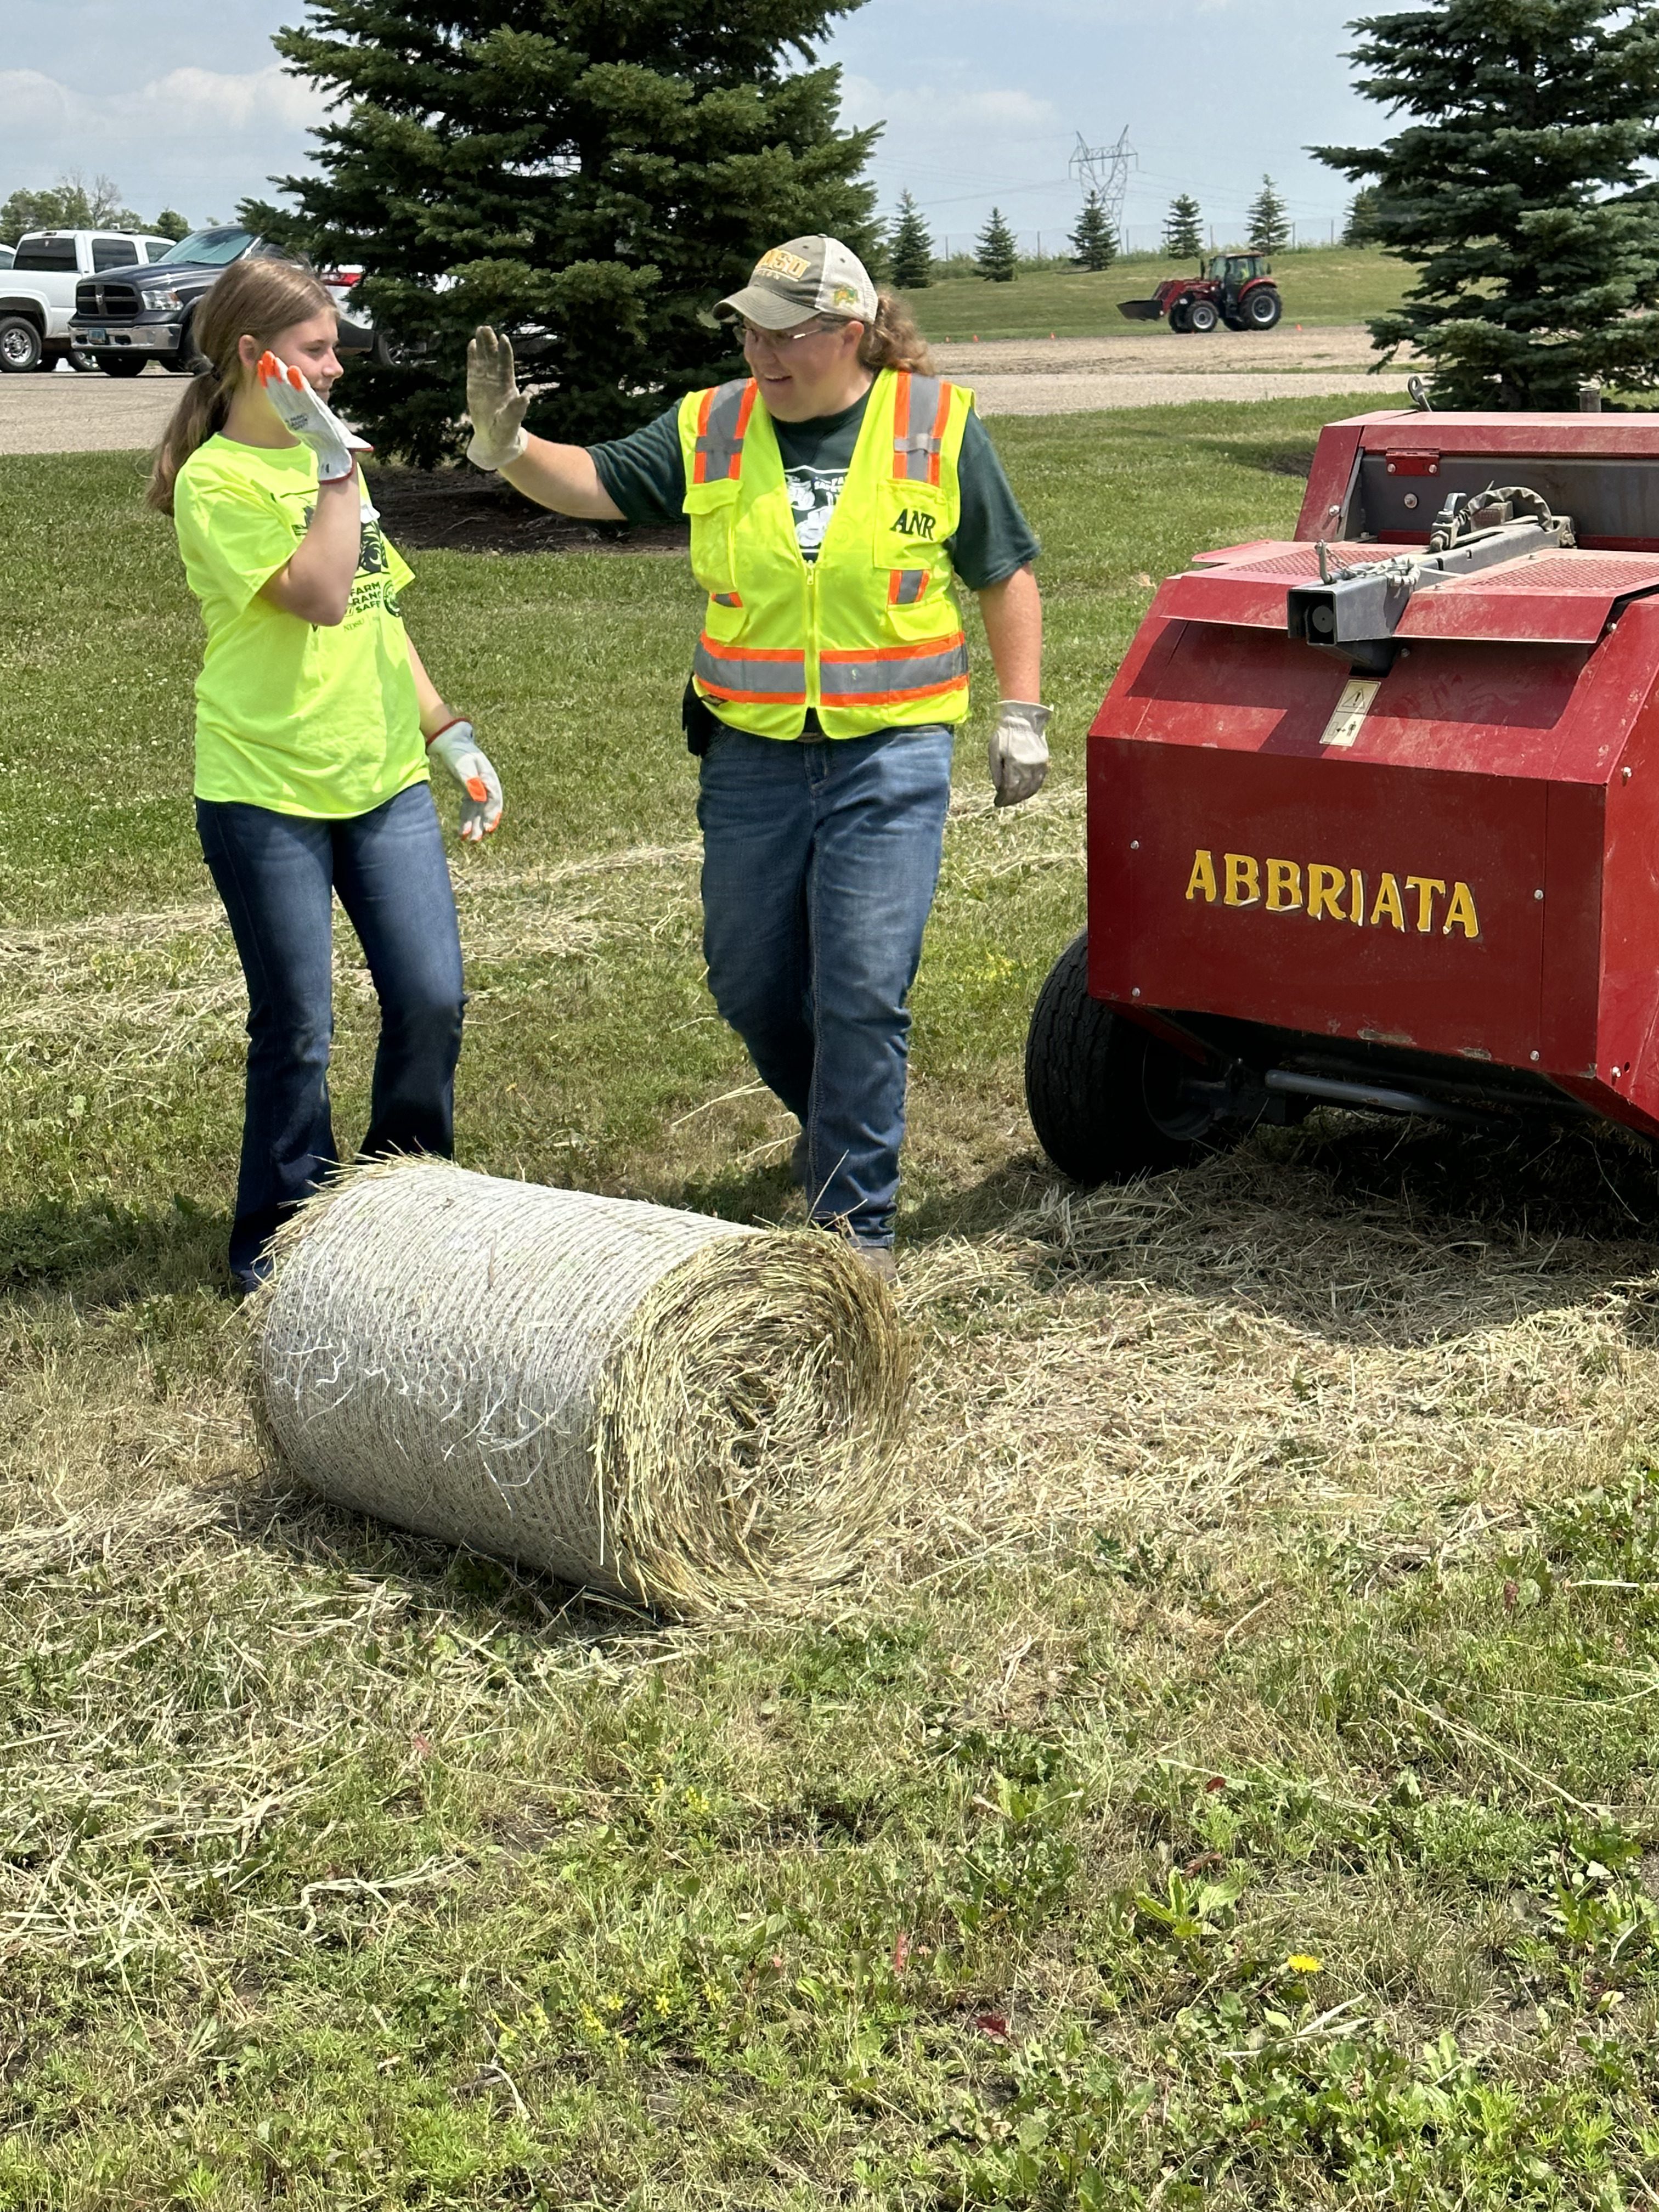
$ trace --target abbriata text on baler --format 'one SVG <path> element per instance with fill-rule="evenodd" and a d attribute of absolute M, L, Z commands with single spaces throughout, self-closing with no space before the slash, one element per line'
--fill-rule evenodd
<path fill-rule="evenodd" d="M 1090 732 L 1088 758 L 1088 922 L 1044 983 L 1028 1039 L 1026 1090 L 1036 1133 L 1055 1164 L 1084 1184 L 1179 1162 L 1319 1102 L 1504 1126 L 1534 1115 L 1601 1118 L 1659 1136 L 1659 419 L 1650 416 L 1389 413 L 1335 422 L 1322 432 L 1293 542 L 1257 542 L 1204 555 L 1161 586 Z"/>

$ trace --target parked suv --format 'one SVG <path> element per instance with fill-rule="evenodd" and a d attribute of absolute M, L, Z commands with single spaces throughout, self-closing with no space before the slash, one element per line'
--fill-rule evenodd
<path fill-rule="evenodd" d="M 143 268 L 92 274 L 76 286 L 70 336 L 72 343 L 111 375 L 136 375 L 154 358 L 174 373 L 190 374 L 198 356 L 191 325 L 196 307 L 225 267 L 248 255 L 280 257 L 283 250 L 240 226 L 222 225 L 194 232 Z M 337 345 L 341 353 L 373 350 L 375 335 L 367 321 L 346 313 L 356 273 L 328 271 L 320 277 L 341 312 Z"/>
<path fill-rule="evenodd" d="M 55 365 L 58 358 L 75 356 L 70 327 L 79 280 L 119 270 L 137 270 L 169 252 L 172 240 L 146 234 L 93 230 L 58 230 L 26 234 L 16 244 L 10 268 L 0 272 L 0 371 L 14 374 Z"/>

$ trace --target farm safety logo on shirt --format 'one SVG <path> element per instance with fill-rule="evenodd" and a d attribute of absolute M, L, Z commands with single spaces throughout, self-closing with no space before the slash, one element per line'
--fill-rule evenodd
<path fill-rule="evenodd" d="M 1184 890 L 1187 902 L 1322 921 L 1450 937 L 1455 931 L 1472 942 L 1481 935 L 1473 888 L 1462 880 L 1383 871 L 1370 878 L 1359 868 L 1223 852 L 1218 865 L 1211 849 L 1196 848 Z"/>

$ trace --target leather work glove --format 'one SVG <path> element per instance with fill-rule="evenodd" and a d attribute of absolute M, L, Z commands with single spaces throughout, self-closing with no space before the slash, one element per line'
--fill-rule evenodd
<path fill-rule="evenodd" d="M 467 448 L 467 458 L 483 470 L 497 472 L 521 457 L 527 441 L 522 425 L 529 396 L 518 390 L 511 341 L 487 325 L 478 327 L 467 349 L 467 412 L 475 433 Z"/>
<path fill-rule="evenodd" d="M 504 805 L 501 781 L 487 757 L 475 745 L 472 725 L 467 720 L 457 718 L 426 739 L 428 753 L 441 761 L 463 788 L 459 834 L 465 842 L 479 842 L 497 828 Z"/>
<path fill-rule="evenodd" d="M 303 374 L 268 350 L 261 356 L 256 372 L 260 386 L 287 428 L 317 455 L 319 483 L 331 483 L 350 477 L 356 466 L 356 454 L 373 452 L 373 447 L 350 429 L 313 389 Z"/>
<path fill-rule="evenodd" d="M 1006 700 L 1000 702 L 999 717 L 988 744 L 988 766 L 998 808 L 1015 806 L 1031 798 L 1041 787 L 1048 772 L 1049 756 L 1044 732 L 1054 712 L 1051 708 L 1036 703 Z"/>

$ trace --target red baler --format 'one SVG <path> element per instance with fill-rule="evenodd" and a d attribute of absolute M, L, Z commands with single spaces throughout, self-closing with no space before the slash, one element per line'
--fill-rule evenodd
<path fill-rule="evenodd" d="M 1040 997 L 1027 1046 L 1027 1093 L 1036 1134 L 1058 1165 L 1083 1182 L 1172 1164 L 1317 1102 L 1504 1125 L 1530 1115 L 1601 1117 L 1659 1135 L 1659 416 L 1410 413 L 1352 417 L 1322 432 L 1294 538 L 1206 553 L 1161 586 L 1089 733 L 1087 930 L 1059 960 Z"/>

